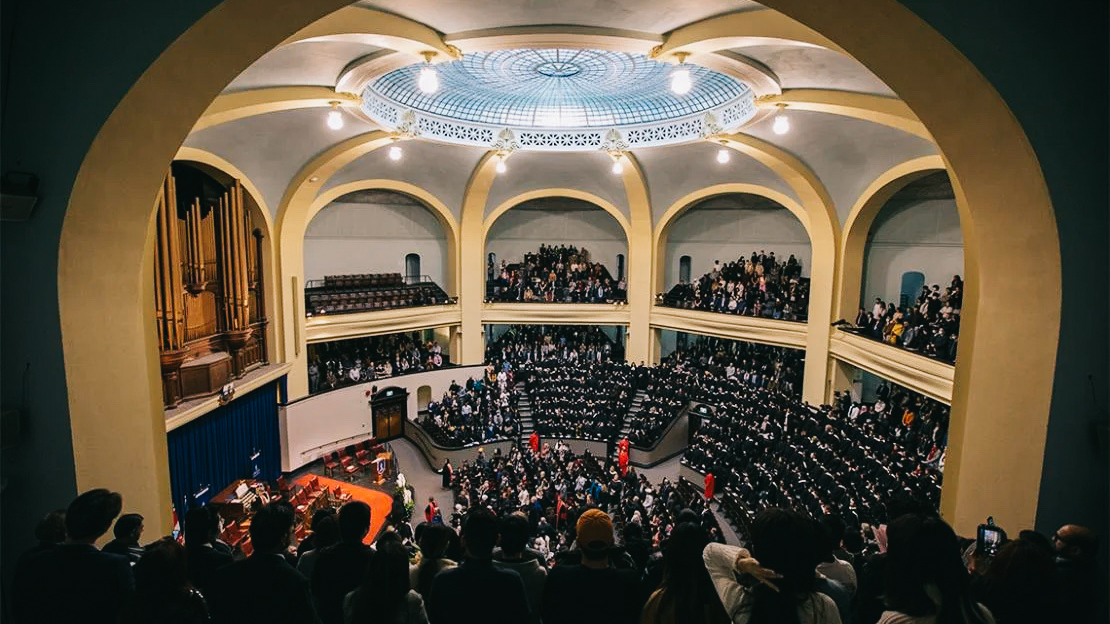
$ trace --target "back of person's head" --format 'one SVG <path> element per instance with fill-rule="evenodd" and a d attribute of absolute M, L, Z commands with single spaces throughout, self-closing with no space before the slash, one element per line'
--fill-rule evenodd
<path fill-rule="evenodd" d="M 249 531 L 254 551 L 261 554 L 267 554 L 279 552 L 288 546 L 294 518 L 287 507 L 275 504 L 268 504 L 260 507 L 254 514 L 251 520 Z"/>
<path fill-rule="evenodd" d="M 315 521 L 312 526 L 314 538 L 314 549 L 319 550 L 337 543 L 340 541 L 340 535 L 338 522 L 334 513 L 330 515 L 326 515 Z"/>
<path fill-rule="evenodd" d="M 210 543 L 215 533 L 212 529 L 214 522 L 213 517 L 215 513 L 205 506 L 197 506 L 189 509 L 185 516 L 184 531 L 186 546 L 192 548 Z"/>
<path fill-rule="evenodd" d="M 35 531 L 35 536 L 38 541 L 42 543 L 55 544 L 64 542 L 66 538 L 65 510 L 56 510 L 49 513 L 42 518 L 36 526 Z"/>
<path fill-rule="evenodd" d="M 936 615 L 936 624 L 943 624 L 979 621 L 979 613 L 970 600 L 970 579 L 962 559 L 957 536 L 950 526 L 934 515 L 908 514 L 895 519 L 887 529 L 888 546 L 886 556 L 886 588 L 885 599 L 888 607 L 910 616 Z M 932 591 L 939 590 L 938 601 L 930 597 L 927 588 Z"/>
<path fill-rule="evenodd" d="M 820 561 L 832 561 L 834 556 L 833 551 L 839 548 L 845 532 L 845 524 L 838 515 L 827 514 L 822 516 L 819 520 L 816 528 L 818 532 L 818 557 Z"/>
<path fill-rule="evenodd" d="M 497 542 L 499 532 L 498 519 L 492 512 L 485 508 L 478 507 L 469 511 L 463 521 L 462 530 L 462 539 L 468 555 L 477 559 L 491 559 L 493 549 Z"/>
<path fill-rule="evenodd" d="M 763 568 L 770 569 L 781 576 L 774 581 L 777 591 L 764 584 L 757 584 L 751 591 L 753 599 L 750 604 L 750 624 L 796 624 L 800 622 L 798 610 L 803 601 L 814 600 L 813 592 L 816 580 L 817 546 L 815 524 L 810 518 L 792 510 L 777 508 L 768 508 L 758 514 L 751 525 L 751 554 Z"/>
<path fill-rule="evenodd" d="M 137 533 L 142 526 L 144 519 L 142 515 L 135 513 L 128 513 L 119 517 L 115 524 L 113 529 L 114 535 L 117 539 L 136 539 L 140 536 Z"/>
<path fill-rule="evenodd" d="M 361 543 L 369 531 L 371 520 L 371 508 L 367 503 L 360 501 L 350 501 L 342 506 L 339 511 L 338 516 L 340 539 L 344 542 Z"/>
<path fill-rule="evenodd" d="M 1020 623 L 1047 622 L 1052 620 L 1058 606 L 1059 594 L 1056 584 L 1056 565 L 1053 557 L 1042 545 L 1028 539 L 1016 539 L 1003 545 L 990 563 L 984 578 L 986 593 L 984 601 L 997 621 L 1016 624 Z"/>
<path fill-rule="evenodd" d="M 525 549 L 530 532 L 530 526 L 527 517 L 518 511 L 503 518 L 501 522 L 500 533 L 500 545 L 504 553 L 508 555 L 520 555 Z"/>
<path fill-rule="evenodd" d="M 133 568 L 137 595 L 140 601 L 152 605 L 164 604 L 174 592 L 188 587 L 187 574 L 187 557 L 185 547 L 170 537 L 165 537 L 146 546 L 143 555 Z"/>
<path fill-rule="evenodd" d="M 313 512 L 310 526 L 314 532 L 316 531 L 317 523 L 326 517 L 331 517 L 334 519 L 337 514 L 337 510 L 333 507 L 329 506 L 323 506 Z"/>
<path fill-rule="evenodd" d="M 112 525 L 113 520 L 118 516 L 122 509 L 122 498 L 120 494 L 101 488 L 87 491 L 76 498 L 69 506 L 66 511 L 65 522 L 67 537 L 73 541 L 94 541 L 104 535 Z"/>
<path fill-rule="evenodd" d="M 809 518 L 793 510 L 777 508 L 769 508 L 757 515 L 751 526 L 751 552 L 754 558 L 759 561 L 762 567 L 770 569 L 782 576 L 775 584 L 786 593 L 812 591 L 815 577 L 817 542 L 814 522 Z"/>
<path fill-rule="evenodd" d="M 417 585 L 414 589 L 423 596 L 427 596 L 435 576 L 440 570 L 439 562 L 445 555 L 453 539 L 457 539 L 457 535 L 453 529 L 441 524 L 432 524 L 422 523 L 423 529 L 418 526 L 420 536 L 418 543 L 421 553 L 421 558 L 418 576 Z"/>

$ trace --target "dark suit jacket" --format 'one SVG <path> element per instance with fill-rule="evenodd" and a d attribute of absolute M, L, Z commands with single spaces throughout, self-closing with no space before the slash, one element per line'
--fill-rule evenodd
<path fill-rule="evenodd" d="M 491 560 L 484 561 L 468 559 L 459 566 L 442 571 L 434 579 L 426 604 L 431 624 L 452 624 L 466 622 L 480 622 L 484 624 L 521 624 L 529 621 L 529 606 L 523 582 L 517 572 L 495 568 Z"/>
<path fill-rule="evenodd" d="M 134 582 L 129 561 L 126 557 L 103 552 L 88 544 L 61 544 L 54 548 L 34 554 L 23 560 L 15 572 L 12 596 L 15 620 L 19 624 L 115 623 L 124 606 L 134 592 Z"/>
<path fill-rule="evenodd" d="M 233 562 L 234 558 L 230 555 L 207 545 L 187 549 L 188 576 L 192 586 L 206 595 L 208 586 L 215 571 Z"/>
<path fill-rule="evenodd" d="M 373 553 L 372 548 L 362 543 L 346 543 L 342 542 L 322 550 L 313 569 L 313 575 L 311 581 L 311 590 L 317 606 L 320 617 L 324 624 L 343 624 L 343 602 L 346 594 L 357 588 L 365 577 L 367 568 Z"/>
<path fill-rule="evenodd" d="M 312 602 L 308 580 L 288 563 L 282 555 L 256 553 L 247 559 L 235 562 L 216 570 L 212 576 L 205 595 L 209 604 L 209 610 L 214 624 L 319 624 Z"/>

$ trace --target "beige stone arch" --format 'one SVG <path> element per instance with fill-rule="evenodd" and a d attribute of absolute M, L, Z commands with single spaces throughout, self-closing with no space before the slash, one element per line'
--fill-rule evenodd
<path fill-rule="evenodd" d="M 831 285 L 824 287 L 820 286 L 815 275 L 832 275 L 832 266 L 822 267 L 822 263 L 830 261 L 828 250 L 836 248 L 827 229 L 814 224 L 814 215 L 806 206 L 788 195 L 767 187 L 745 183 L 724 183 L 695 190 L 680 198 L 667 208 L 655 229 L 652 245 L 653 280 L 654 292 L 660 292 L 664 286 L 663 280 L 667 238 L 669 230 L 677 218 L 703 199 L 726 194 L 745 193 L 763 196 L 774 201 L 790 211 L 801 223 L 805 229 L 810 242 L 811 252 L 810 268 L 811 282 L 810 321 L 806 326 L 806 366 L 803 382 L 803 399 L 815 404 L 823 401 L 814 401 L 815 394 L 823 391 L 825 384 L 825 363 L 828 359 L 828 323 L 820 320 L 825 317 L 822 306 L 831 299 Z M 745 323 L 744 318 L 734 318 L 734 322 Z"/>
<path fill-rule="evenodd" d="M 460 282 L 459 297 L 461 312 L 461 324 L 452 339 L 451 352 L 463 365 L 478 364 L 484 360 L 485 347 L 483 333 L 482 313 L 485 299 L 485 259 L 486 207 L 493 182 L 496 176 L 496 165 L 499 160 L 497 152 L 489 151 L 479 160 L 471 174 L 464 192 L 461 219 Z"/>
<path fill-rule="evenodd" d="M 280 315 L 277 292 L 279 284 L 277 253 L 277 240 L 270 211 L 263 195 L 255 183 L 240 169 L 230 162 L 210 152 L 196 148 L 183 146 L 178 151 L 174 159 L 199 163 L 239 180 L 258 209 L 256 213 L 260 216 L 263 222 L 263 239 L 264 285 L 266 313 L 271 321 L 267 326 L 267 339 L 270 361 L 279 361 L 283 358 L 282 341 L 280 337 L 281 323 L 275 321 Z"/>
<path fill-rule="evenodd" d="M 304 271 L 304 233 L 311 217 L 321 206 L 312 210 L 320 190 L 330 178 L 348 164 L 377 149 L 392 143 L 392 138 L 387 132 L 373 131 L 343 141 L 327 150 L 302 167 L 288 185 L 278 208 L 278 232 L 281 273 L 280 303 L 283 313 L 285 360 L 293 365 L 287 377 L 288 395 L 295 398 L 305 396 L 308 392 L 306 353 L 306 331 L 303 307 Z"/>
<path fill-rule="evenodd" d="M 840 226 L 834 203 L 827 190 L 814 171 L 793 154 L 764 140 L 745 134 L 733 134 L 725 137 L 725 147 L 737 150 L 768 167 L 790 187 L 798 198 L 801 211 L 796 214 L 805 227 L 811 241 L 810 298 L 806 354 L 807 361 L 802 386 L 802 399 L 814 404 L 820 404 L 828 386 L 824 365 L 814 364 L 827 362 L 832 318 L 833 284 L 838 258 L 837 242 L 839 238 Z"/>
<path fill-rule="evenodd" d="M 490 229 L 497 219 L 510 209 L 530 200 L 553 197 L 564 197 L 581 200 L 592 204 L 608 213 L 621 227 L 625 235 L 627 242 L 631 226 L 628 219 L 615 204 L 592 193 L 576 189 L 556 187 L 552 187 L 524 192 L 505 200 L 490 212 L 484 221 L 482 234 L 484 242 Z"/>
<path fill-rule="evenodd" d="M 992 86 L 944 37 L 895 0 L 845 0 L 834 10 L 810 0 L 764 0 L 765 5 L 798 20 L 857 59 L 899 94 L 935 138 L 953 182 L 965 234 L 968 281 L 942 510 L 959 531 L 969 531 L 989 513 L 1003 525 L 1031 526 L 1035 516 L 1042 461 L 1047 427 L 1056 355 L 1061 289 L 1059 241 L 1048 189 L 1024 131 Z M 169 487 L 154 324 L 152 287 L 139 271 L 150 244 L 153 201 L 167 165 L 207 106 L 239 72 L 294 31 L 347 4 L 345 0 L 320 0 L 312 3 L 263 0 L 229 0 L 214 7 L 177 38 L 139 75 L 92 141 L 73 183 L 59 243 L 58 291 L 68 402 L 78 489 L 106 486 L 123 492 L 129 506 L 164 531 L 169 529 Z M 467 203 L 484 208 L 493 167 L 486 157 L 467 187 Z M 1022 335 L 1024 359 L 1016 363 L 1005 351 L 1013 335 Z M 482 271 L 477 271 L 476 326 L 480 332 Z M 937 95 L 954 89 L 962 94 L 959 108 Z M 470 241 L 467 219 L 464 209 L 461 240 Z M 113 366 L 101 365 L 105 352 L 113 353 Z M 1034 297 L 1043 304 L 1032 309 L 1023 304 Z M 859 29 L 859 17 L 867 15 L 869 28 Z M 463 244 L 463 264 L 473 253 Z M 462 294 L 469 291 L 464 271 Z"/>
<path fill-rule="evenodd" d="M 863 261 L 868 235 L 876 217 L 887 201 L 908 184 L 928 174 L 945 169 L 943 160 L 940 156 L 932 155 L 918 158 L 898 164 L 879 175 L 862 193 L 850 211 L 840 243 L 841 263 L 837 270 L 836 297 L 837 318 L 854 319 L 860 299 Z"/>
<path fill-rule="evenodd" d="M 771 110 L 779 103 L 786 104 L 790 110 L 811 111 L 844 116 L 872 122 L 894 128 L 929 141 L 934 139 L 905 103 L 901 99 L 862 93 L 821 89 L 788 89 L 777 95 L 773 95 L 759 99 L 763 110 Z"/>
<path fill-rule="evenodd" d="M 360 99 L 350 94 L 341 94 L 330 88 L 318 86 L 288 86 L 254 89 L 220 95 L 214 100 L 194 126 L 191 132 L 197 132 L 218 125 L 257 115 L 306 108 L 324 108 L 330 106 L 330 102 L 337 101 L 345 108 L 358 108 Z"/>
<path fill-rule="evenodd" d="M 792 213 L 803 224 L 812 245 L 812 234 L 809 229 L 808 220 L 804 209 L 797 201 L 785 194 L 765 186 L 746 183 L 724 183 L 697 189 L 678 199 L 668 207 L 657 223 L 653 236 L 653 288 L 658 293 L 665 287 L 664 278 L 665 248 L 668 241 L 669 229 L 679 217 L 702 200 L 723 195 L 744 193 L 765 197 L 781 205 Z"/>

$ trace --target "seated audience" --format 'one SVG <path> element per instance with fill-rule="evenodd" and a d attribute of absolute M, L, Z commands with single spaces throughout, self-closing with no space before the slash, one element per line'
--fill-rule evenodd
<path fill-rule="evenodd" d="M 487 301 L 501 302 L 609 303 L 626 299 L 624 280 L 614 280 L 606 267 L 600 263 L 591 262 L 588 250 L 564 245 L 556 246 L 541 245 L 538 253 L 526 253 L 522 262 L 510 265 L 503 260 L 499 272 L 487 266 Z"/>
<path fill-rule="evenodd" d="M 546 360 L 522 369 L 526 388 L 531 400 L 536 430 L 544 437 L 567 437 L 598 440 L 611 440 L 616 438 L 632 400 L 632 369 L 630 365 L 611 362 L 570 363 L 557 360 Z"/>
<path fill-rule="evenodd" d="M 517 395 L 514 385 L 514 375 L 511 369 L 494 373 L 492 366 L 487 366 L 486 374 L 480 379 L 469 378 L 462 387 L 453 382 L 440 401 L 429 402 L 426 415 L 420 420 L 420 425 L 438 445 L 450 448 L 515 437 L 519 434 L 519 424 L 517 410 Z"/>
<path fill-rule="evenodd" d="M 741 257 L 736 261 L 722 265 L 718 260 L 712 270 L 689 284 L 679 283 L 657 301 L 661 305 L 712 312 L 805 322 L 808 314 L 809 296 L 809 279 L 801 277 L 801 264 L 793 255 L 784 263 L 777 261 L 773 251 L 769 254 L 753 252 L 750 259 Z"/>
<path fill-rule="evenodd" d="M 18 624 L 63 624 L 116 623 L 134 592 L 134 577 L 127 557 L 100 551 L 93 544 L 107 532 L 122 509 L 122 496 L 106 489 L 94 489 L 81 494 L 70 504 L 65 513 L 66 541 L 53 548 L 43 550 L 22 560 L 21 565 L 15 572 L 12 593 L 13 613 Z"/>

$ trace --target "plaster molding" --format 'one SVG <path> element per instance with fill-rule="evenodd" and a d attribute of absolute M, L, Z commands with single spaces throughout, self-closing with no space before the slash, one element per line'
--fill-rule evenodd
<path fill-rule="evenodd" d="M 830 343 L 830 354 L 835 358 L 946 404 L 951 405 L 955 370 L 954 366 L 886 344 L 838 330 L 833 331 Z"/>
<path fill-rule="evenodd" d="M 317 315 L 306 319 L 305 326 L 306 344 L 310 344 L 387 334 L 460 325 L 461 321 L 461 309 L 458 304 L 446 305 L 426 306 L 415 308 L 402 308 L 382 311 L 329 315 Z"/>
<path fill-rule="evenodd" d="M 665 329 L 734 340 L 746 341 L 796 349 L 806 349 L 808 327 L 806 323 L 793 322 L 665 307 L 654 305 L 651 309 L 651 327 L 657 329 Z"/>

